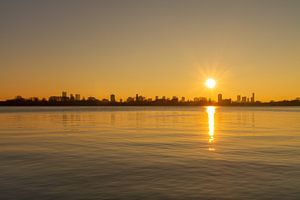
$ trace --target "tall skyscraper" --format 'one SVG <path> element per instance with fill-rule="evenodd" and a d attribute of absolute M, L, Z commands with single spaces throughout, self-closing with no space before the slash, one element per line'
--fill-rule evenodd
<path fill-rule="evenodd" d="M 254 103 L 255 101 L 255 93 L 253 93 L 252 92 L 251 103 Z"/>
<path fill-rule="evenodd" d="M 218 103 L 222 103 L 222 94 L 218 94 Z"/>
<path fill-rule="evenodd" d="M 246 103 L 247 99 L 247 97 L 245 96 L 242 97 L 242 102 L 245 103 Z"/>
<path fill-rule="evenodd" d="M 63 101 L 67 101 L 68 100 L 67 93 L 68 92 L 64 91 L 63 90 L 61 100 Z"/>
<path fill-rule="evenodd" d="M 237 95 L 237 101 L 238 103 L 241 102 L 241 95 Z"/>
<path fill-rule="evenodd" d="M 80 94 L 75 94 L 75 99 L 76 101 L 80 101 Z"/>
<path fill-rule="evenodd" d="M 115 103 L 115 96 L 116 95 L 112 94 L 110 96 L 110 101 L 113 103 Z"/>
<path fill-rule="evenodd" d="M 67 92 L 65 91 L 62 92 L 62 97 L 65 98 L 67 97 Z"/>

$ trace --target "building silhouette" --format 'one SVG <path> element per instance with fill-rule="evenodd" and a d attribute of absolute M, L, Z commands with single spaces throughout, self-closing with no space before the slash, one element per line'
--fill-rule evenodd
<path fill-rule="evenodd" d="M 67 96 L 67 92 L 65 91 L 63 91 L 62 94 L 61 101 L 68 101 L 69 99 Z"/>
<path fill-rule="evenodd" d="M 248 97 L 244 96 L 242 98 L 242 103 L 246 103 L 247 102 L 247 98 Z"/>
<path fill-rule="evenodd" d="M 66 98 L 67 97 L 67 93 L 68 92 L 64 91 L 62 93 L 62 98 Z"/>
<path fill-rule="evenodd" d="M 8 99 L 4 101 L 0 101 L 0 106 L 207 106 L 211 105 L 230 106 L 300 106 L 300 97 L 296 98 L 292 100 L 272 101 L 268 102 L 255 101 L 255 93 L 253 92 L 250 98 L 246 96 L 237 95 L 237 101 L 233 102 L 231 98 L 225 99 L 222 94 L 218 94 L 218 101 L 211 100 L 204 97 L 196 97 L 192 100 L 188 99 L 186 100 L 184 96 L 179 99 L 176 95 L 171 98 L 164 96 L 160 99 L 157 95 L 154 99 L 136 94 L 136 97 L 128 97 L 126 101 L 125 100 L 117 102 L 114 94 L 111 94 L 109 99 L 105 99 L 100 100 L 95 97 L 81 98 L 79 94 L 72 94 L 68 97 L 66 91 L 63 91 L 61 96 L 51 96 L 47 99 L 44 98 L 40 99 L 36 97 L 27 98 L 27 99 L 21 96 L 17 96 L 13 99 Z"/>
<path fill-rule="evenodd" d="M 75 94 L 75 99 L 76 101 L 80 101 L 81 100 L 80 95 L 81 94 Z"/>
<path fill-rule="evenodd" d="M 255 101 L 255 93 L 253 93 L 252 92 L 251 103 L 254 103 Z"/>
<path fill-rule="evenodd" d="M 113 95 L 112 93 L 110 96 L 110 102 L 115 103 L 116 102 L 115 97 L 114 93 Z"/>
<path fill-rule="evenodd" d="M 60 102 L 62 99 L 62 97 L 58 96 L 50 96 L 48 99 L 49 102 Z"/>
<path fill-rule="evenodd" d="M 237 102 L 240 103 L 241 101 L 241 95 L 237 95 Z"/>
<path fill-rule="evenodd" d="M 128 97 L 127 100 L 128 103 L 133 102 L 134 102 L 134 98 L 132 97 Z"/>
<path fill-rule="evenodd" d="M 174 103 L 177 103 L 179 100 L 177 96 L 173 96 L 171 101 Z"/>
<path fill-rule="evenodd" d="M 230 105 L 232 101 L 230 97 L 229 99 L 223 99 L 221 103 L 221 105 Z"/>
<path fill-rule="evenodd" d="M 222 98 L 222 94 L 218 94 L 218 103 L 221 104 L 223 99 Z"/>

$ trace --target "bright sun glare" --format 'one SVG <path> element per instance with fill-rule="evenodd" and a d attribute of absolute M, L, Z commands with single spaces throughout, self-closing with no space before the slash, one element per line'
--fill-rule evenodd
<path fill-rule="evenodd" d="M 216 81 L 214 79 L 210 78 L 208 79 L 207 79 L 205 83 L 206 87 L 211 89 L 215 87 L 216 85 Z"/>

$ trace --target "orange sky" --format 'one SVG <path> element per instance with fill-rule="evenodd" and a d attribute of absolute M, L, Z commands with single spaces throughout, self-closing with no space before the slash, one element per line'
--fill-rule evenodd
<path fill-rule="evenodd" d="M 21 95 L 25 97 L 59 95 L 63 89 L 71 93 L 79 93 L 83 96 L 95 96 L 99 98 L 107 98 L 112 92 L 119 98 L 133 96 L 137 93 L 150 97 L 159 96 L 183 96 L 190 98 L 197 96 L 211 96 L 216 99 L 217 93 L 223 93 L 224 98 L 231 97 L 235 99 L 237 94 L 248 96 L 254 91 L 259 100 L 268 101 L 268 100 L 293 99 L 300 96 L 300 61 L 299 57 L 300 49 L 300 1 L 216 1 L 127 1 L 66 1 L 62 2 L 0 1 L 0 99 L 6 99 Z M 217 81 L 217 87 L 211 92 L 204 88 L 204 80 L 209 77 L 214 77 Z"/>

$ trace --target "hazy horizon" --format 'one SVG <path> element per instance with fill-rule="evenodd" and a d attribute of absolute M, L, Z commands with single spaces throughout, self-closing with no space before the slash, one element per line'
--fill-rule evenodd
<path fill-rule="evenodd" d="M 117 99 L 138 94 L 149 97 L 162 96 L 174 96 L 190 98 L 202 96 L 216 98 L 218 93 L 222 93 L 224 98 L 236 98 L 236 95 L 249 96 L 255 91 L 257 100 L 266 101 L 273 100 L 294 99 L 299 96 L 300 74 L 300 61 L 299 57 L 300 47 L 300 1 L 293 0 L 279 1 L 232 1 L 196 1 L 192 0 L 184 1 L 42 1 L 7 1 L 0 1 L 0 100 L 8 99 L 20 95 L 24 97 L 60 95 L 62 91 L 100 98 L 108 98 L 110 94 L 115 94 Z M 204 88 L 204 80 L 210 77 L 215 78 L 218 84 L 212 92 Z"/>

